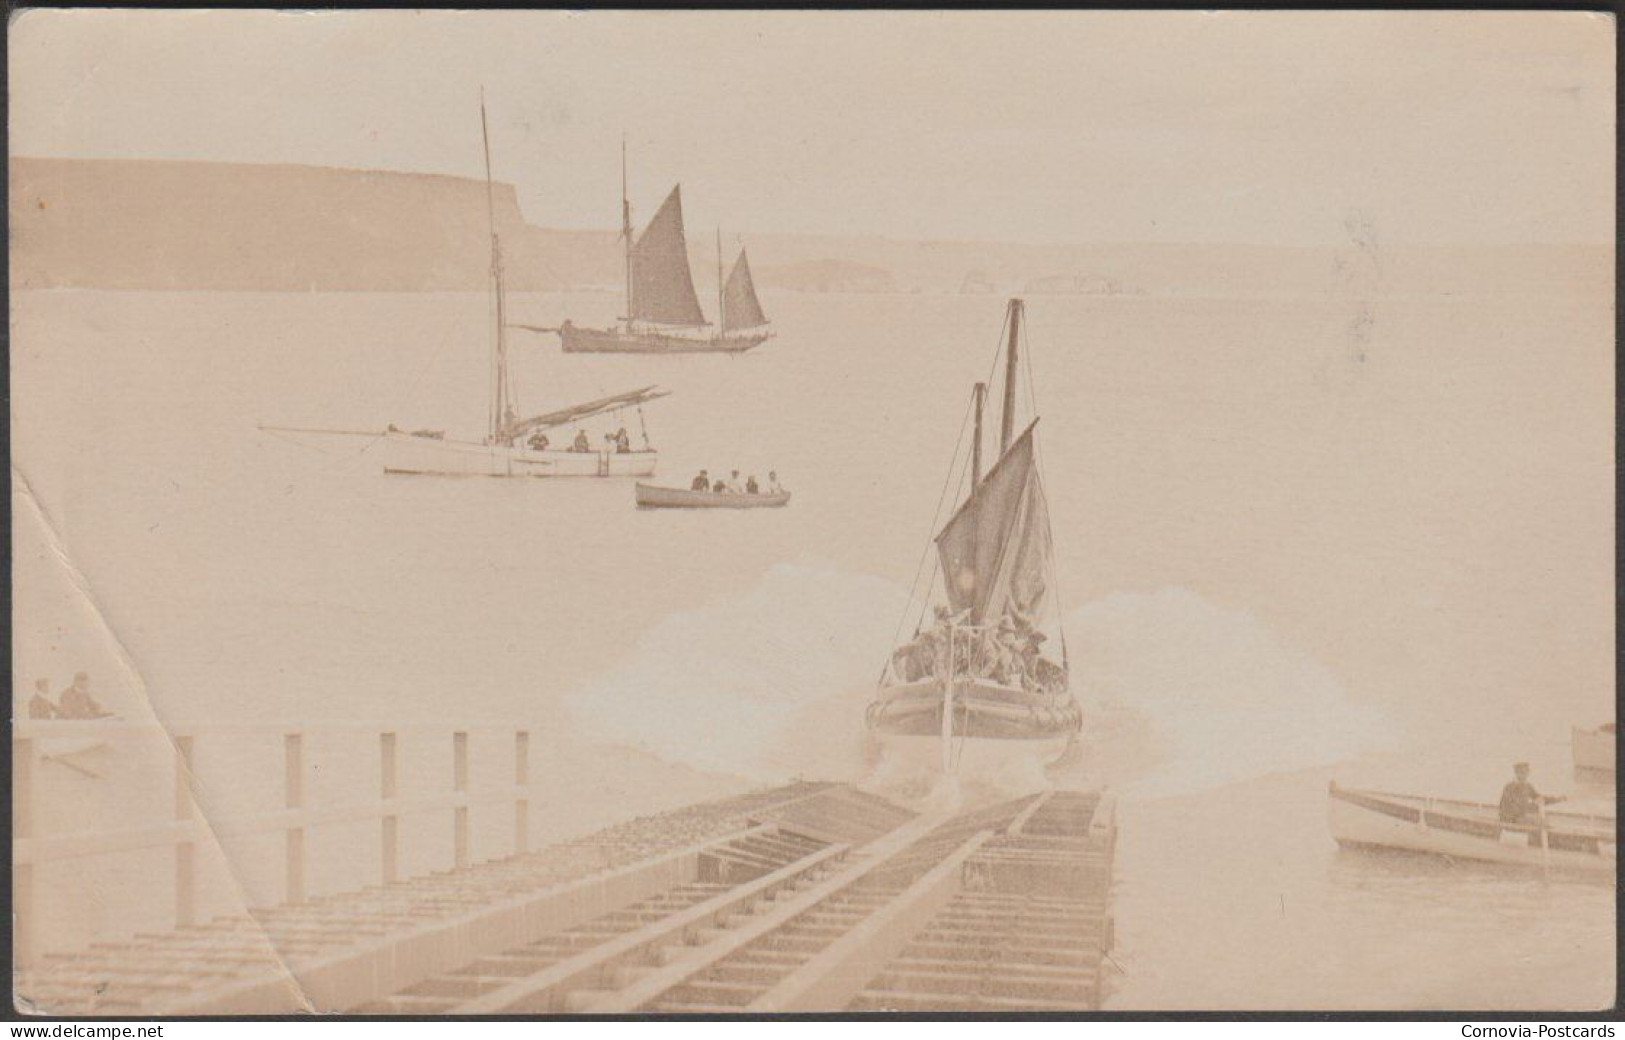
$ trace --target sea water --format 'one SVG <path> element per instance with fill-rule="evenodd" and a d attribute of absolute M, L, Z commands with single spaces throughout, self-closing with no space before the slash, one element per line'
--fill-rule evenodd
<path fill-rule="evenodd" d="M 527 724 L 551 765 L 553 836 L 653 806 L 676 769 L 689 779 L 666 802 L 799 775 L 851 777 L 865 766 L 860 716 L 895 635 L 912 624 L 911 579 L 930 574 L 929 538 L 974 381 L 989 378 L 1004 311 L 999 297 L 764 295 L 779 336 L 744 357 L 565 357 L 552 337 L 509 333 L 519 405 L 533 412 L 655 383 L 673 396 L 588 427 L 595 437 L 621 423 L 662 451 L 659 481 L 684 486 L 696 471 L 778 477 L 795 495 L 787 510 L 732 513 L 638 512 L 627 482 L 398 478 L 382 474 L 376 437 L 268 433 L 258 424 L 377 431 L 389 422 L 477 439 L 485 429 L 489 373 L 488 298 L 480 294 L 184 294 L 51 291 L 15 295 L 12 360 L 19 687 L 90 670 L 98 696 L 125 715 L 214 721 Z M 1339 854 L 1324 827 L 1325 782 L 1331 777 L 1493 800 L 1511 758 L 1546 758 L 1536 781 L 1557 785 L 1568 726 L 1601 722 L 1611 713 L 1612 361 L 1607 294 L 1445 296 L 1421 291 L 1379 299 L 1033 296 L 1027 310 L 1033 385 L 1018 398 L 1024 422 L 1036 404 L 1072 673 L 1093 718 L 1114 720 L 1095 758 L 1122 798 L 1113 1007 L 1603 1006 L 1612 996 L 1612 890 Z M 274 744 L 252 755 L 216 752 L 206 783 L 217 805 L 278 798 L 282 768 Z M 513 321 L 604 323 L 616 313 L 613 294 L 516 295 Z M 133 881 L 93 892 L 113 930 L 121 903 L 163 901 Z M 355 760 L 316 777 L 338 793 L 375 779 Z M 414 758 L 429 791 L 450 774 L 443 747 Z M 1406 773 L 1447 746 L 1461 765 Z M 69 806 L 100 798 L 96 783 L 78 776 Z M 257 901 L 275 896 L 275 867 L 251 885 Z M 335 865 L 323 885 L 359 883 Z"/>

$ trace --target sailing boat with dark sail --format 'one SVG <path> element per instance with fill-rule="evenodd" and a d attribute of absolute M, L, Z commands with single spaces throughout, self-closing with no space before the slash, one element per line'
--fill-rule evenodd
<path fill-rule="evenodd" d="M 491 358 L 491 391 L 487 437 L 481 442 L 448 440 L 439 434 L 425 431 L 411 433 L 390 427 L 384 436 L 386 472 L 449 475 L 519 476 L 649 476 L 655 471 L 657 458 L 642 421 L 641 405 L 667 394 L 653 385 L 527 418 L 520 418 L 509 369 L 506 330 L 506 300 L 501 242 L 495 228 L 489 143 L 482 97 L 481 122 L 485 146 L 490 244 L 490 272 L 494 313 Z M 637 410 L 643 447 L 635 448 L 623 426 L 617 434 L 607 435 L 602 445 L 594 445 L 578 424 L 592 417 L 631 408 Z M 578 429 L 571 445 L 560 442 L 555 448 L 545 432 L 573 425 Z"/>
<path fill-rule="evenodd" d="M 912 638 L 894 651 L 883 674 L 877 697 L 869 707 L 866 723 L 888 752 L 934 771 L 986 773 L 1016 761 L 1046 764 L 1064 753 L 1081 728 L 1082 711 L 1069 689 L 1069 671 L 1056 598 L 1051 530 L 1036 448 L 1036 415 L 1018 436 L 1015 423 L 1023 302 L 1011 299 L 1006 314 L 1005 371 L 998 457 L 984 475 L 982 468 L 982 418 L 987 385 L 978 382 L 973 391 L 974 426 L 968 495 L 934 537 L 942 592 L 928 623 L 922 611 Z M 926 592 L 928 604 L 937 585 L 934 575 Z"/>
<path fill-rule="evenodd" d="M 706 319 L 695 290 L 685 235 L 680 185 L 675 185 L 641 236 L 634 239 L 630 204 L 626 197 L 624 148 L 623 144 L 622 237 L 625 247 L 625 314 L 618 326 L 606 329 L 581 328 L 566 319 L 558 329 L 565 352 L 650 353 L 743 352 L 761 344 L 773 335 L 756 293 L 745 252 L 742 248 L 727 279 L 721 279 L 721 244 L 718 240 L 719 326 L 712 327 Z"/>

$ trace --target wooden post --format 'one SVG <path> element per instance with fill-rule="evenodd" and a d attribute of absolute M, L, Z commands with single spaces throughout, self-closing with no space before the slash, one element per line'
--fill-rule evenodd
<path fill-rule="evenodd" d="M 301 903 L 305 898 L 305 831 L 302 823 L 297 823 L 286 830 L 286 902 Z M 298 733 L 285 734 L 285 807 L 291 810 L 302 809 L 304 805 L 302 735 Z"/>
<path fill-rule="evenodd" d="M 529 822 L 529 800 L 528 796 L 529 772 L 529 731 L 520 730 L 515 733 L 515 754 L 514 783 L 519 790 L 515 800 L 514 847 L 516 855 L 528 852 Z"/>
<path fill-rule="evenodd" d="M 468 810 L 466 803 L 454 807 L 454 866 L 459 869 L 467 866 L 469 849 Z M 468 774 L 468 734 L 464 730 L 453 733 L 454 741 L 453 783 L 455 793 L 466 793 Z"/>
<path fill-rule="evenodd" d="M 177 929 L 189 927 L 195 923 L 196 909 L 195 844 L 188 835 L 176 843 L 175 850 L 175 920 Z M 178 736 L 175 741 L 174 767 L 175 771 L 174 800 L 174 819 L 179 823 L 189 823 L 193 817 L 193 801 L 190 786 L 193 762 L 193 739 L 189 736 Z"/>
<path fill-rule="evenodd" d="M 389 806 L 381 818 L 381 877 L 384 884 L 392 883 L 398 879 L 398 815 L 390 811 L 394 806 Z M 397 735 L 393 732 L 382 732 L 380 736 L 380 797 L 387 803 L 392 802 L 398 797 L 397 776 Z"/>
<path fill-rule="evenodd" d="M 13 958 L 15 966 L 20 969 L 30 967 L 36 962 L 38 955 L 34 906 L 33 863 L 16 863 L 13 870 L 13 913 L 14 917 Z M 13 840 L 31 838 L 33 834 L 33 798 L 34 742 L 29 738 L 20 738 L 13 741 Z"/>

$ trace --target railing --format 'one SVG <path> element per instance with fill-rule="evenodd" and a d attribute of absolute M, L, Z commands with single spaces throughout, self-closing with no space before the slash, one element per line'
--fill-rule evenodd
<path fill-rule="evenodd" d="M 197 923 L 197 846 L 226 837 L 282 832 L 285 852 L 283 899 L 290 904 L 307 901 L 307 830 L 316 827 L 372 821 L 378 825 L 381 853 L 377 878 L 386 884 L 399 880 L 401 858 L 400 819 L 407 814 L 450 811 L 452 857 L 455 868 L 469 865 L 471 805 L 510 802 L 513 807 L 513 851 L 528 852 L 531 798 L 530 731 L 475 723 L 462 728 L 413 726 L 384 728 L 343 724 L 299 726 L 207 723 L 166 725 L 118 721 L 16 720 L 12 729 L 14 959 L 20 968 L 38 959 L 35 867 L 64 860 L 167 847 L 174 848 L 173 922 L 177 929 Z M 173 800 L 168 820 L 122 827 L 48 834 L 37 833 L 37 774 L 43 756 L 51 757 L 53 744 L 89 742 L 128 747 L 149 756 L 166 743 L 172 760 Z M 282 738 L 283 785 L 281 810 L 200 816 L 194 790 L 194 755 L 200 740 L 229 733 Z M 307 798 L 307 733 L 340 731 L 371 735 L 378 742 L 378 799 L 333 806 L 313 806 Z M 404 730 L 450 731 L 452 769 L 446 793 L 401 797 L 398 736 Z M 512 733 L 512 784 L 475 792 L 469 786 L 470 731 Z"/>

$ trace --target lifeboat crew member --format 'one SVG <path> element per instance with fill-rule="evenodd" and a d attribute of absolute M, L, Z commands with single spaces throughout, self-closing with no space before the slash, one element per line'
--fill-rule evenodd
<path fill-rule="evenodd" d="M 537 431 L 528 439 L 528 446 L 531 450 L 538 451 L 543 451 L 547 449 L 550 443 L 549 439 L 542 431 Z"/>
<path fill-rule="evenodd" d="M 630 438 L 628 432 L 624 426 L 618 429 L 614 435 L 615 451 L 621 454 L 630 453 Z"/>
<path fill-rule="evenodd" d="M 760 489 L 756 477 L 752 475 L 747 478 L 745 489 L 747 493 L 753 495 L 758 494 Z"/>
<path fill-rule="evenodd" d="M 587 452 L 591 451 L 590 442 L 586 432 L 578 429 L 572 445 L 572 451 L 579 452 Z"/>
<path fill-rule="evenodd" d="M 702 469 L 691 483 L 691 490 L 704 492 L 712 490 L 707 470 Z"/>

